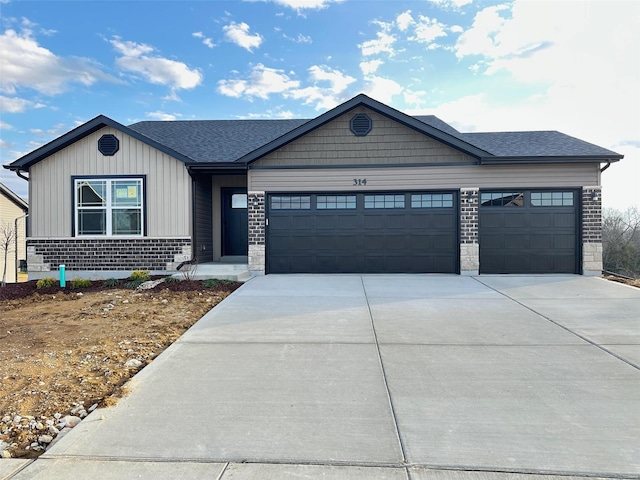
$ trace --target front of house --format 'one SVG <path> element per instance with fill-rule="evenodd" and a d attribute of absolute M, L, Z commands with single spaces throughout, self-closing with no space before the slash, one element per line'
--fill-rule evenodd
<path fill-rule="evenodd" d="M 106 278 L 141 268 L 159 272 L 175 270 L 178 263 L 195 257 L 201 263 L 247 258 L 250 271 L 260 273 L 554 273 L 599 274 L 602 268 L 601 219 L 601 172 L 622 155 L 557 132 L 462 133 L 433 116 L 411 117 L 361 94 L 312 120 L 266 120 L 143 122 L 126 127 L 102 115 L 5 167 L 29 179 L 30 233 L 27 243 L 29 278 L 48 276 L 62 264 L 77 275 Z"/>

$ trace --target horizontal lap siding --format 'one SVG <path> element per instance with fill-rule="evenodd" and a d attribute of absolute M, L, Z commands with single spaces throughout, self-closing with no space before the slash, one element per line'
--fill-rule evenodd
<path fill-rule="evenodd" d="M 30 202 L 32 209 L 30 237 L 72 237 L 72 194 L 71 176 L 96 175 L 146 175 L 147 235 L 156 237 L 190 236 L 191 202 L 191 181 L 183 163 L 115 129 L 104 128 L 84 138 L 31 167 L 30 174 Z M 97 146 L 98 139 L 105 134 L 113 134 L 120 140 L 120 149 L 114 156 L 106 157 L 99 153 Z"/>
<path fill-rule="evenodd" d="M 507 187 L 531 188 L 536 187 L 576 187 L 599 184 L 599 170 L 597 164 L 572 164 L 568 165 L 527 165 L 491 166 L 469 165 L 383 168 L 295 169 L 257 169 L 249 171 L 249 191 L 342 191 L 365 190 L 374 191 L 424 189 L 456 189 L 462 187 L 494 188 Z M 354 187 L 354 179 L 366 179 L 366 185 Z"/>

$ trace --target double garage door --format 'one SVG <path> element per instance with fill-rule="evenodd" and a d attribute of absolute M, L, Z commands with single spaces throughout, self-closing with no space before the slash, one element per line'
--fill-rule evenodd
<path fill-rule="evenodd" d="M 267 273 L 459 273 L 458 191 L 428 192 L 270 194 L 267 198 L 268 220 L 266 250 Z M 480 192 L 479 215 L 480 273 L 578 273 L 578 192 L 574 190 L 503 190 Z"/>
<path fill-rule="evenodd" d="M 267 241 L 267 273 L 456 273 L 458 269 L 458 204 L 456 192 L 394 192 L 390 193 L 292 194 L 272 194 L 267 197 L 268 230 Z"/>

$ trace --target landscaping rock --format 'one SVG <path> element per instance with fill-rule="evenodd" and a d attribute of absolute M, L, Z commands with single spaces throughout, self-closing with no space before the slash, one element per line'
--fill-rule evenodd
<path fill-rule="evenodd" d="M 141 366 L 144 363 L 137 359 L 129 359 L 124 365 L 125 367 L 130 368 L 137 368 Z"/>

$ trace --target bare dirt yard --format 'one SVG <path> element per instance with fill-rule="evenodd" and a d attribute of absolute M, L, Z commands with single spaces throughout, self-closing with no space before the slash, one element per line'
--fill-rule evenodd
<path fill-rule="evenodd" d="M 117 398 L 126 394 L 126 382 L 172 343 L 201 317 L 240 285 L 234 282 L 207 282 L 186 280 L 181 282 L 163 283 L 150 290 L 126 289 L 121 286 L 105 287 L 100 281 L 85 289 L 51 288 L 36 290 L 34 281 L 0 288 L 0 457 L 35 457 L 97 407 L 115 403 Z"/>

